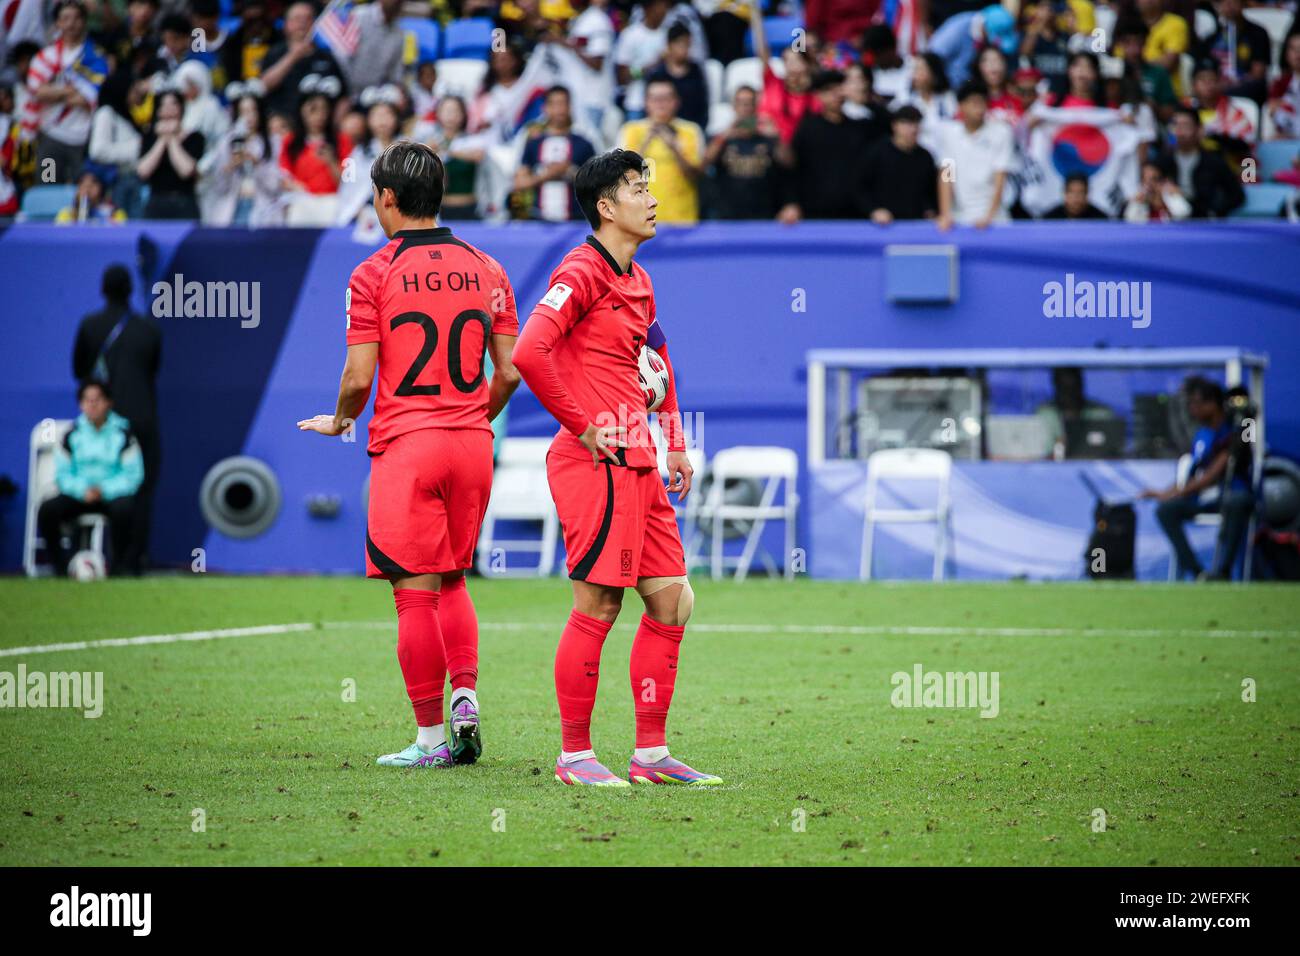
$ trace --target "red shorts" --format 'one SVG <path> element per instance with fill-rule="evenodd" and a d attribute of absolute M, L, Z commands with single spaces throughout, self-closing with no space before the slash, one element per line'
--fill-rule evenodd
<path fill-rule="evenodd" d="M 553 450 L 547 456 L 548 481 L 562 526 L 570 578 L 615 587 L 635 586 L 639 578 L 686 575 L 682 543 L 674 511 L 668 500 L 663 480 L 656 468 L 635 469 L 603 461 L 594 467 L 590 459 L 581 460 L 562 456 Z"/>
<path fill-rule="evenodd" d="M 398 435 L 371 463 L 366 550 L 367 577 L 373 578 L 458 571 L 470 566 L 492 487 L 492 432 L 485 429 L 455 429 L 427 428 Z"/>

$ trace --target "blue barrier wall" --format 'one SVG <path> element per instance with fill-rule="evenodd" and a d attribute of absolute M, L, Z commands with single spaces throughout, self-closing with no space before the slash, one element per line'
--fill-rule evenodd
<path fill-rule="evenodd" d="M 943 238 L 928 225 L 806 224 L 792 228 L 756 222 L 663 231 L 639 256 L 655 282 L 660 319 L 668 335 L 685 411 L 703 413 L 705 451 L 735 444 L 779 444 L 806 453 L 804 353 L 814 347 L 1240 346 L 1269 353 L 1269 444 L 1292 453 L 1300 449 L 1300 386 L 1289 367 L 1300 348 L 1300 230 L 1283 224 L 1151 226 L 1027 224 L 981 232 L 958 230 Z M 160 563 L 187 564 L 193 547 L 207 547 L 210 568 L 360 570 L 364 522 L 358 493 L 367 472 L 364 433 L 351 445 L 296 433 L 296 419 L 332 409 L 343 352 L 342 292 L 351 269 L 372 250 L 343 231 L 202 230 L 183 225 L 134 223 L 112 229 L 17 225 L 0 232 L 0 297 L 6 321 L 0 356 L 0 470 L 25 485 L 29 432 L 41 417 L 74 415 L 70 353 L 78 318 L 99 305 L 98 276 L 110 261 L 134 262 L 142 235 L 156 247 L 154 275 L 198 280 L 261 282 L 261 322 L 243 329 L 237 319 L 165 319 L 160 399 L 164 452 L 153 551 Z M 267 535 L 250 542 L 231 541 L 207 530 L 196 505 L 197 484 L 212 462 L 241 452 L 263 458 L 278 472 L 286 495 L 281 515 Z M 551 267 L 588 231 L 584 227 L 523 224 L 508 227 L 458 226 L 456 232 L 497 257 L 509 272 L 524 316 L 544 292 Z M 960 299 L 955 305 L 901 306 L 884 302 L 883 247 L 889 243 L 930 243 L 953 242 L 960 250 Z M 1118 319 L 1045 319 L 1042 287 L 1068 273 L 1097 281 L 1151 281 L 1154 318 L 1144 330 Z M 23 497 L 3 503 L 0 569 L 19 566 Z M 510 409 L 511 434 L 550 434 L 554 424 L 531 396 L 521 392 Z M 303 500 L 313 493 L 338 494 L 345 505 L 333 521 L 309 518 Z"/>

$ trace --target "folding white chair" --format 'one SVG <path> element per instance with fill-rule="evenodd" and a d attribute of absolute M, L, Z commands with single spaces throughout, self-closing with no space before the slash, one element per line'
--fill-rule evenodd
<path fill-rule="evenodd" d="M 784 522 L 784 559 L 778 564 L 765 549 L 761 559 L 769 572 L 793 579 L 792 554 L 795 542 L 795 527 L 798 505 L 797 483 L 799 466 L 797 454 L 791 449 L 773 446 L 737 446 L 719 451 L 710 462 L 711 484 L 707 498 L 699 505 L 698 518 L 711 521 L 711 576 L 716 580 L 721 579 L 727 564 L 735 564 L 735 580 L 744 580 L 759 550 L 763 530 L 770 519 Z M 724 497 L 727 480 L 746 479 L 764 482 L 761 497 L 757 504 L 727 503 Z M 728 521 L 749 523 L 744 548 L 739 558 L 729 559 L 723 555 L 724 526 Z M 783 501 L 778 504 L 777 497 L 784 483 Z"/>
<path fill-rule="evenodd" d="M 28 577 L 38 577 L 45 565 L 37 563 L 37 554 L 46 545 L 37 528 L 37 517 L 41 503 L 58 493 L 55 481 L 55 451 L 73 425 L 73 420 L 44 419 L 33 428 L 30 439 L 29 466 L 23 557 L 24 570 Z M 77 537 L 86 536 L 85 547 L 104 555 L 105 516 L 98 514 L 86 514 L 77 519 L 74 533 Z M 67 569 L 52 569 L 57 576 Z"/>
<path fill-rule="evenodd" d="M 933 580 L 944 579 L 951 543 L 951 506 L 950 491 L 952 459 L 948 453 L 937 449 L 906 448 L 875 451 L 869 458 L 859 580 L 871 580 L 872 574 L 873 538 L 876 524 L 919 523 L 933 523 L 936 527 Z M 881 508 L 877 505 L 881 481 L 937 482 L 935 505 L 930 508 Z"/>
<path fill-rule="evenodd" d="M 494 473 L 492 493 L 483 523 L 478 544 L 477 567 L 482 575 L 500 577 L 544 577 L 552 573 L 560 523 L 550 494 L 546 471 L 546 455 L 551 443 L 551 438 L 509 438 L 502 441 Z M 495 537 L 495 523 L 500 520 L 537 522 L 541 523 L 541 539 L 499 539 Z M 497 555 L 504 557 L 513 551 L 538 554 L 536 566 L 517 569 L 510 567 L 508 560 L 498 568 Z"/>
<path fill-rule="evenodd" d="M 1256 520 L 1253 512 L 1248 525 L 1244 544 L 1245 551 L 1243 562 L 1242 580 L 1246 582 L 1250 581 L 1254 533 Z M 1183 488 L 1190 477 L 1194 460 L 1192 454 L 1185 454 L 1177 460 L 1175 485 L 1179 488 Z M 1222 522 L 1221 515 L 1217 512 L 1208 512 L 1195 515 L 1191 523 L 1197 526 L 1218 528 Z M 1176 555 L 1171 551 L 1169 564 L 1168 581 L 1176 581 L 1178 560 Z"/>

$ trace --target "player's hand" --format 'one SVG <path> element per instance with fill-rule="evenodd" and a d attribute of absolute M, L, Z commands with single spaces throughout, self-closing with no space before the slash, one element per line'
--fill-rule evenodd
<path fill-rule="evenodd" d="M 333 414 L 321 414 L 309 419 L 298 421 L 299 431 L 312 431 L 329 436 L 339 436 L 347 429 L 339 427 Z"/>
<path fill-rule="evenodd" d="M 102 500 L 102 493 L 99 487 L 91 487 L 86 492 L 84 496 L 85 502 L 89 504 L 95 504 Z"/>
<path fill-rule="evenodd" d="M 612 461 L 617 462 L 617 448 L 627 448 L 626 434 L 627 430 L 626 426 L 608 426 L 599 428 L 593 424 L 589 424 L 587 428 L 579 438 L 580 442 L 592 453 L 593 466 L 599 464 L 600 455 L 603 455 Z"/>
<path fill-rule="evenodd" d="M 677 492 L 680 502 L 685 500 L 692 486 L 693 474 L 693 469 L 685 452 L 677 451 L 670 451 L 666 457 L 666 463 L 669 479 L 668 492 Z"/>
<path fill-rule="evenodd" d="M 945 232 L 951 229 L 953 224 L 952 216 L 942 214 L 936 218 L 935 223 L 939 231 Z"/>
<path fill-rule="evenodd" d="M 872 221 L 881 225 L 888 225 L 893 222 L 893 218 L 892 214 L 888 209 L 882 208 L 877 208 L 872 212 L 871 217 Z"/>

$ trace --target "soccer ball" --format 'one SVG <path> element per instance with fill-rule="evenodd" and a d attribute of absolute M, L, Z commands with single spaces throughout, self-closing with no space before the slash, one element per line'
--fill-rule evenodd
<path fill-rule="evenodd" d="M 86 549 L 76 552 L 69 564 L 69 570 L 72 577 L 77 581 L 86 582 L 103 579 L 106 575 L 106 568 L 103 556 L 97 551 Z"/>
<path fill-rule="evenodd" d="M 645 397 L 647 412 L 654 412 L 660 407 L 666 396 L 669 383 L 669 377 L 666 364 L 656 351 L 647 346 L 643 346 L 639 358 L 639 381 Z"/>

